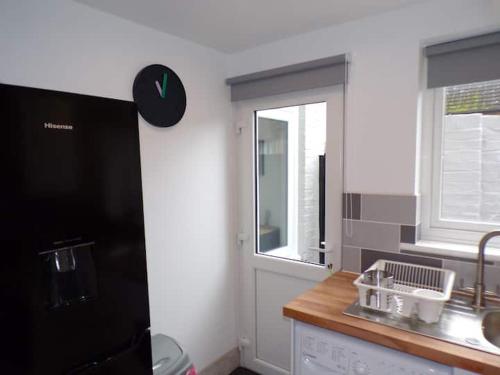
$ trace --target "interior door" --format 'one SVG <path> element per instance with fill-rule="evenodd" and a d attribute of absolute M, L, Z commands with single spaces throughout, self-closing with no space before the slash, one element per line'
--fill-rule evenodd
<path fill-rule="evenodd" d="M 343 131 L 344 85 L 338 85 L 323 89 L 237 102 L 235 106 L 236 127 L 238 132 L 239 168 L 239 244 L 241 253 L 240 262 L 240 342 L 242 365 L 264 375 L 291 374 L 291 324 L 282 314 L 283 305 L 328 276 L 332 270 L 341 269 L 341 216 L 343 181 Z"/>

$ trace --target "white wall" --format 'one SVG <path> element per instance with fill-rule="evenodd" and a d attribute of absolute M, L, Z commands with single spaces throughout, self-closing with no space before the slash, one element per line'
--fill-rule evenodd
<path fill-rule="evenodd" d="M 228 161 L 231 114 L 227 88 L 224 84 L 224 56 L 213 51 L 91 9 L 79 4 L 62 0 L 27 1 L 1 0 L 0 5 L 0 82 L 131 100 L 131 86 L 136 73 L 147 64 L 158 63 L 168 65 L 178 73 L 185 84 L 188 101 L 186 114 L 181 123 L 170 129 L 155 128 L 140 120 L 140 135 L 151 312 L 153 333 L 161 332 L 174 336 L 183 344 L 199 368 L 204 367 L 237 345 L 235 315 L 236 259 L 230 245 L 231 213 L 230 175 Z"/>
<path fill-rule="evenodd" d="M 229 76 L 233 76 L 348 52 L 352 61 L 349 78 L 346 122 L 346 190 L 353 192 L 395 194 L 413 194 L 418 191 L 416 175 L 418 139 L 418 108 L 421 73 L 421 46 L 429 43 L 444 41 L 500 28 L 500 6 L 498 0 L 433 0 L 384 14 L 305 34 L 265 45 L 229 56 Z"/>

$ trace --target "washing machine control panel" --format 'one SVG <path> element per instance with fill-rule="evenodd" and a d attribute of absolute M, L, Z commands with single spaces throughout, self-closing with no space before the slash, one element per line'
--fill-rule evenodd
<path fill-rule="evenodd" d="M 348 336 L 298 322 L 294 322 L 294 374 L 301 375 L 330 375 L 334 374 L 341 375 L 453 375 L 453 368 L 424 359 Z"/>

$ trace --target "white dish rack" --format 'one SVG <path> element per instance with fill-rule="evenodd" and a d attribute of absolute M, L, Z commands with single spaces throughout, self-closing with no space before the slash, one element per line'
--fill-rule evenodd
<path fill-rule="evenodd" d="M 420 319 L 428 323 L 432 323 L 438 321 L 445 303 L 450 298 L 455 278 L 455 272 L 444 269 L 384 260 L 378 260 L 366 271 L 373 270 L 386 271 L 393 275 L 393 287 L 387 288 L 363 283 L 363 273 L 353 283 L 358 289 L 360 306 L 367 308 L 388 313 L 393 313 L 408 317 L 416 313 Z M 373 303 L 370 298 L 377 297 L 383 303 Z"/>

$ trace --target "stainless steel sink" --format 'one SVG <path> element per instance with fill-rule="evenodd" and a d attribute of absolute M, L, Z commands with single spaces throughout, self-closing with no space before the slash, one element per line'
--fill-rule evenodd
<path fill-rule="evenodd" d="M 476 273 L 476 279 L 474 285 L 472 300 L 468 300 L 465 296 L 452 298 L 445 306 L 438 322 L 429 324 L 418 319 L 415 315 L 409 318 L 405 317 L 396 313 L 388 313 L 371 310 L 361 307 L 357 301 L 345 310 L 344 314 L 364 319 L 411 332 L 431 337 L 495 354 L 500 355 L 500 304 L 489 306 L 489 300 L 487 304 L 484 278 L 485 252 L 488 241 L 495 237 L 500 237 L 500 230 L 486 233 L 481 239 L 479 244 Z"/>
<path fill-rule="evenodd" d="M 483 319 L 482 324 L 482 329 L 484 337 L 492 344 L 499 348 L 500 348 L 500 311 L 490 311 L 492 312 L 487 312 Z"/>
<path fill-rule="evenodd" d="M 428 324 L 420 320 L 415 316 L 408 318 L 403 317 L 398 314 L 389 314 L 363 308 L 356 302 L 346 309 L 344 314 L 379 323 L 385 325 L 465 346 L 498 355 L 500 355 L 500 306 L 492 307 L 479 310 L 471 307 L 469 301 L 454 300 L 446 304 L 440 319 L 437 323 Z"/>

